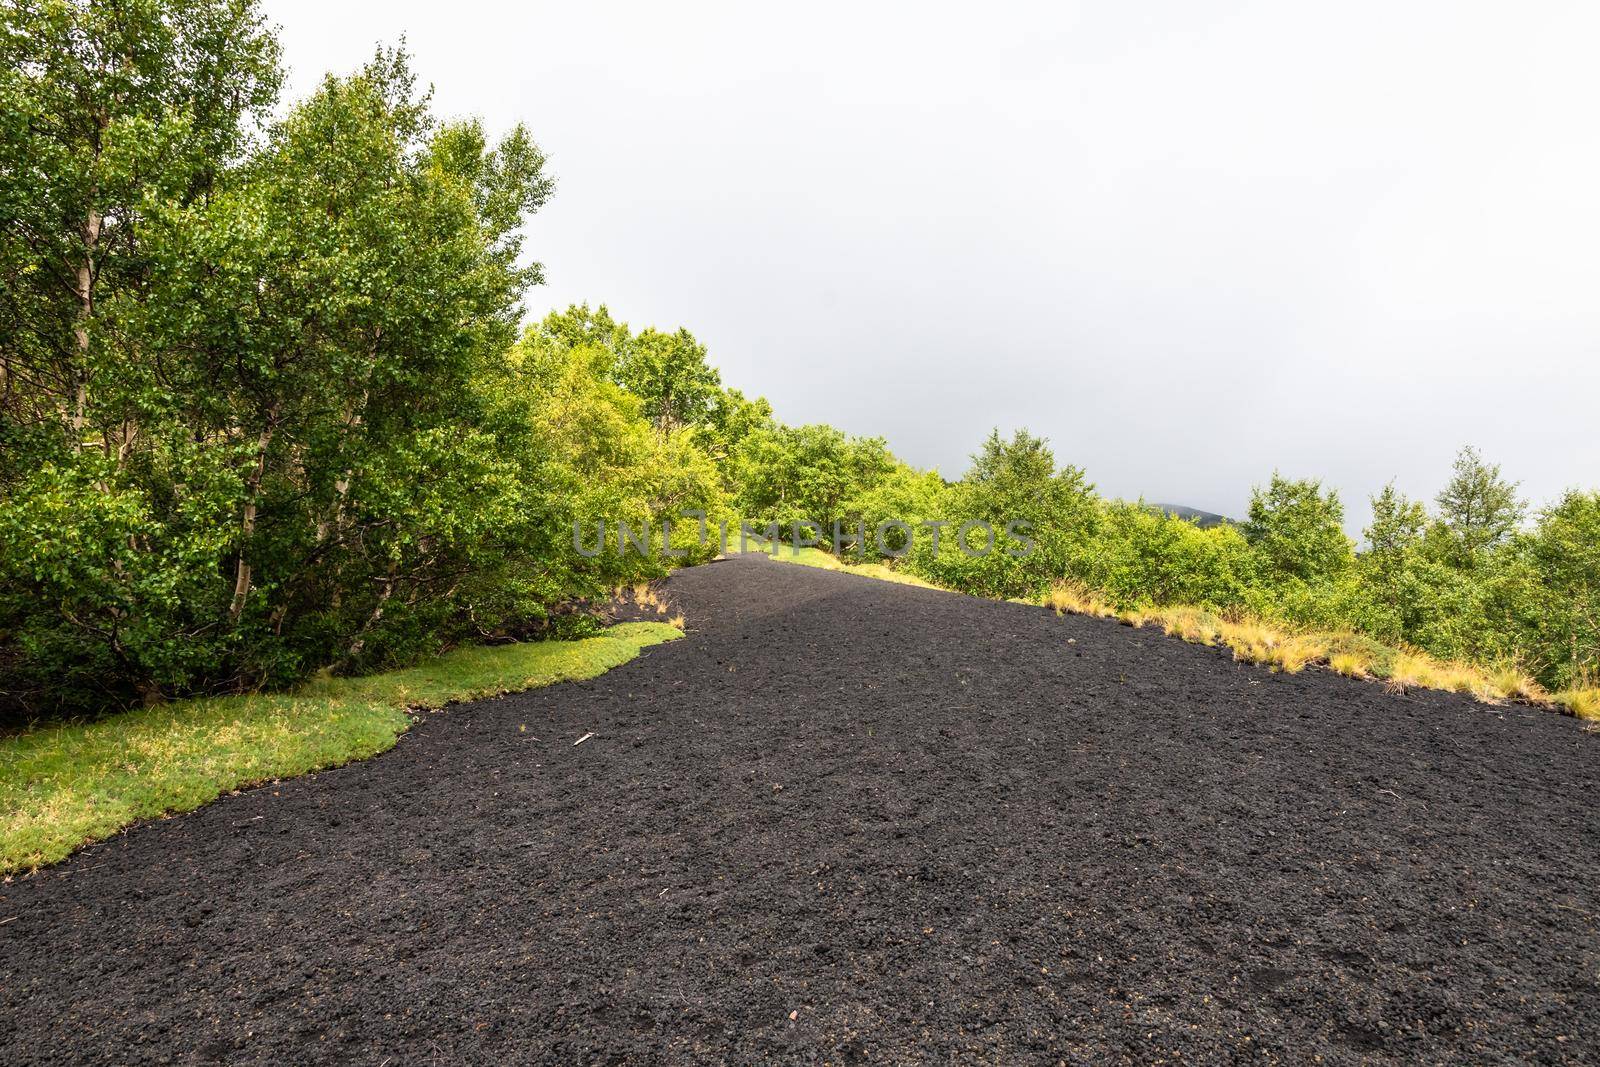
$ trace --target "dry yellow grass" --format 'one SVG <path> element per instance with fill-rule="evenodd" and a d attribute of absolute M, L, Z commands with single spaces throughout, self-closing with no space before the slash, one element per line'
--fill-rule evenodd
<path fill-rule="evenodd" d="M 1167 634 L 1192 643 L 1229 648 L 1235 659 L 1285 673 L 1296 673 L 1311 665 L 1321 665 L 1351 678 L 1385 680 L 1395 692 L 1414 687 L 1459 692 L 1489 704 L 1509 700 L 1545 706 L 1557 703 L 1570 709 L 1584 708 L 1600 719 L 1600 690 L 1578 690 L 1575 696 L 1550 697 L 1525 673 L 1511 666 L 1484 668 L 1469 664 L 1440 661 L 1419 652 L 1394 651 L 1392 664 L 1382 664 L 1362 646 L 1379 650 L 1387 661 L 1390 651 L 1358 634 L 1299 631 L 1250 617 L 1227 618 L 1201 608 L 1186 606 L 1136 609 L 1118 612 L 1083 586 L 1059 582 L 1042 602 L 1055 610 L 1101 617 L 1115 617 L 1132 626 L 1157 625 Z"/>
<path fill-rule="evenodd" d="M 1329 656 L 1329 667 L 1336 672 L 1348 677 L 1365 679 L 1371 677 L 1371 661 L 1357 653 L 1347 652 L 1336 652 Z"/>
<path fill-rule="evenodd" d="M 1409 687 L 1434 688 L 1448 688 L 1436 663 L 1431 658 L 1421 654 L 1402 652 L 1396 657 L 1388 677 L 1391 686 L 1402 690 Z"/>
<path fill-rule="evenodd" d="M 1391 688 L 1400 691 L 1413 687 L 1451 691 L 1466 694 L 1486 703 L 1498 703 L 1509 700 L 1542 706 L 1551 706 L 1557 702 L 1523 671 L 1509 665 L 1487 668 L 1465 663 L 1440 661 L 1423 653 L 1408 650 L 1397 653 L 1387 679 Z"/>
<path fill-rule="evenodd" d="M 1327 642 L 1319 635 L 1288 632 L 1254 620 L 1245 622 L 1223 623 L 1222 640 L 1233 652 L 1236 660 L 1258 664 L 1286 673 L 1296 673 L 1313 663 L 1326 662 L 1328 655 Z"/>
<path fill-rule="evenodd" d="M 1548 695 L 1540 686 L 1524 673 L 1514 667 L 1505 666 L 1492 669 L 1487 672 L 1489 682 L 1500 695 L 1507 699 L 1531 703 L 1539 703 L 1548 700 Z"/>
<path fill-rule="evenodd" d="M 1551 700 L 1579 718 L 1600 722 L 1600 688 L 1568 689 L 1554 695 Z"/>
<path fill-rule="evenodd" d="M 1082 614 L 1098 617 L 1115 617 L 1119 614 L 1116 609 L 1098 598 L 1086 588 L 1075 583 L 1061 582 L 1055 584 L 1045 598 L 1044 605 L 1053 608 L 1057 614 L 1067 613 Z"/>

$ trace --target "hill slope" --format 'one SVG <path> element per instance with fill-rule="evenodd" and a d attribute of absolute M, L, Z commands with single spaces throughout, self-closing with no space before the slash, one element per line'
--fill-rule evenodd
<path fill-rule="evenodd" d="M 1192 521 L 1202 529 L 1220 525 L 1235 524 L 1236 521 L 1226 516 L 1182 505 L 1159 503 L 1150 503 L 1150 507 L 1158 511 L 1165 512 L 1180 518 Z"/>

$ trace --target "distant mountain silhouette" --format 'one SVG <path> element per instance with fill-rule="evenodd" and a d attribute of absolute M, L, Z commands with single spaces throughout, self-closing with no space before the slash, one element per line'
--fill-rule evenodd
<path fill-rule="evenodd" d="M 1186 506 L 1152 502 L 1147 506 L 1154 510 L 1158 510 L 1183 519 L 1194 521 L 1199 527 L 1204 528 L 1227 524 L 1234 525 L 1237 521 L 1225 516 Z"/>

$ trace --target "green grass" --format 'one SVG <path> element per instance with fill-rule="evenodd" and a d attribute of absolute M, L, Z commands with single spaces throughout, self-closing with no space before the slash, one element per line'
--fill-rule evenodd
<path fill-rule="evenodd" d="M 413 668 L 360 678 L 318 677 L 295 692 L 195 699 L 119 714 L 96 722 L 55 725 L 0 739 L 0 872 L 15 872 L 57 861 L 84 844 L 106 838 L 138 820 L 191 810 L 230 790 L 348 763 L 389 750 L 414 721 L 408 711 L 596 676 L 635 657 L 645 647 L 681 636 L 681 630 L 665 623 L 630 623 L 613 626 L 600 636 L 572 642 L 551 641 L 464 649 Z"/>
<path fill-rule="evenodd" d="M 792 543 L 780 540 L 776 552 L 770 552 L 767 542 L 761 538 L 750 537 L 750 550 L 767 553 L 774 559 L 783 562 L 865 576 L 885 581 L 944 591 L 941 587 L 911 575 L 900 572 L 883 563 L 846 563 L 829 553 L 814 547 L 795 548 Z"/>

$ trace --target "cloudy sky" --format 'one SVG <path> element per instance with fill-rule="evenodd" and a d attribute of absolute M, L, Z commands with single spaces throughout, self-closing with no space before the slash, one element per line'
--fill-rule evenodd
<path fill-rule="evenodd" d="M 530 248 L 549 276 L 528 310 L 602 302 L 635 327 L 685 325 L 709 346 L 726 382 L 769 397 L 781 418 L 885 435 L 902 458 L 956 476 L 989 428 L 1030 427 L 1107 492 L 1241 514 L 1250 488 L 1278 469 L 1340 487 L 1359 528 L 1368 494 L 1391 478 L 1412 495 L 1433 496 L 1458 445 L 1474 442 L 1540 503 L 1570 486 L 1600 487 L 1600 82 L 1600 6 L 1589 0 L 928 4 L 717 4 L 264 0 L 282 30 L 295 93 L 405 35 L 442 114 L 479 114 L 494 128 L 525 120 L 550 156 L 559 192 L 530 226 Z"/>

